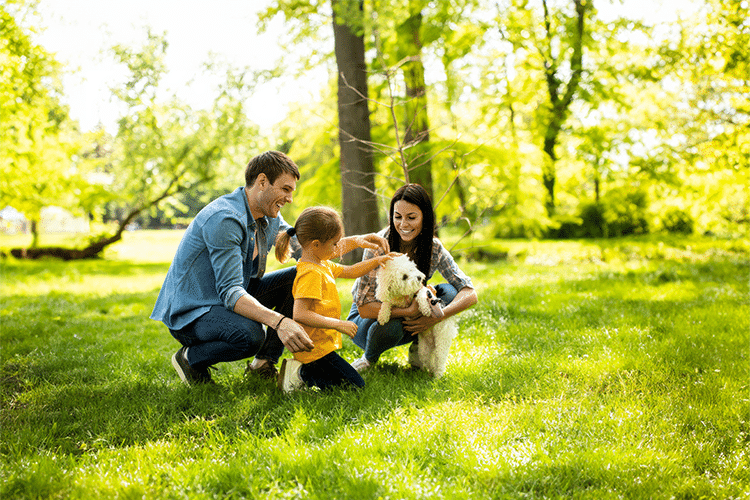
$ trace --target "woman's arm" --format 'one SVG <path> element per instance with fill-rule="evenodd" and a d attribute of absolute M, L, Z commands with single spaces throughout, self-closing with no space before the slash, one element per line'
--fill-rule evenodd
<path fill-rule="evenodd" d="M 478 299 L 476 292 L 472 287 L 463 287 L 457 294 L 453 301 L 443 309 L 444 317 L 442 318 L 427 317 L 420 314 L 415 318 L 403 321 L 404 329 L 414 335 L 426 330 L 441 321 L 449 317 L 459 313 L 471 307 L 477 303 Z"/>
<path fill-rule="evenodd" d="M 358 310 L 360 317 L 368 319 L 377 319 L 380 310 L 382 306 L 382 302 L 374 301 L 372 302 L 368 302 L 362 305 L 358 306 Z M 391 311 L 391 318 L 404 318 L 416 316 L 420 314 L 418 305 L 416 301 L 412 301 L 412 303 L 406 308 L 393 307 Z"/>
<path fill-rule="evenodd" d="M 463 287 L 458 293 L 452 302 L 443 309 L 444 317 L 449 317 L 459 313 L 475 305 L 478 301 L 478 297 L 475 290 L 469 287 Z"/>

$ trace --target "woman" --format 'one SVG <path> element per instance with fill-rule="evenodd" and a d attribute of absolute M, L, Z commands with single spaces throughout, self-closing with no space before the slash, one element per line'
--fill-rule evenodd
<path fill-rule="evenodd" d="M 384 325 L 379 325 L 376 318 L 382 304 L 375 299 L 376 277 L 375 270 L 356 280 L 352 291 L 353 303 L 348 319 L 358 325 L 358 331 L 352 341 L 364 350 L 364 355 L 351 364 L 360 373 L 377 362 L 382 353 L 396 346 L 412 343 L 409 350 L 409 363 L 415 367 L 420 367 L 418 355 L 418 334 L 446 318 L 459 313 L 476 304 L 477 296 L 470 278 L 461 271 L 450 254 L 435 236 L 435 215 L 429 195 L 423 187 L 417 184 L 407 184 L 396 191 L 391 201 L 389 213 L 389 226 L 377 234 L 388 240 L 391 252 L 400 252 L 409 256 L 429 280 L 437 270 L 448 283 L 435 286 L 436 296 L 443 301 L 445 317 L 440 319 L 422 316 L 415 300 L 406 308 L 393 307 L 390 321 Z M 372 251 L 366 249 L 362 260 L 374 257 Z"/>

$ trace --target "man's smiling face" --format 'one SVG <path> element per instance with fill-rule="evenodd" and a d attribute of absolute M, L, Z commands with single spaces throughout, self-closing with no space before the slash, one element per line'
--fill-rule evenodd
<path fill-rule="evenodd" d="M 290 174 L 284 173 L 279 176 L 273 184 L 269 184 L 266 177 L 265 184 L 260 194 L 258 206 L 265 216 L 273 218 L 277 217 L 281 209 L 285 204 L 293 202 L 293 194 L 296 189 L 296 178 Z"/>

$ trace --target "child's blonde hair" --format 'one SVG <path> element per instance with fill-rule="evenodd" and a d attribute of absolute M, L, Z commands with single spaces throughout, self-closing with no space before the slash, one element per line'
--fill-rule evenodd
<path fill-rule="evenodd" d="M 332 208 L 324 206 L 308 207 L 299 215 L 293 228 L 278 234 L 275 244 L 276 248 L 276 256 L 279 262 L 284 262 L 288 259 L 290 242 L 292 236 L 296 235 L 301 246 L 304 247 L 315 240 L 323 243 L 337 236 L 342 236 L 344 231 L 342 219 L 338 212 Z"/>

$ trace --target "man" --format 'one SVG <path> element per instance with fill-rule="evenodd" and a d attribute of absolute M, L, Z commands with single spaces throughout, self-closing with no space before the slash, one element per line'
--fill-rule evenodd
<path fill-rule="evenodd" d="M 269 151 L 250 159 L 245 172 L 245 186 L 218 198 L 203 208 L 191 223 L 183 236 L 159 294 L 151 318 L 163 322 L 182 346 L 172 357 L 172 364 L 185 384 L 213 383 L 208 369 L 217 363 L 255 357 L 252 363 L 248 363 L 247 372 L 275 379 L 277 372 L 275 366 L 285 347 L 292 352 L 309 351 L 314 345 L 303 328 L 291 319 L 294 301 L 291 291 L 297 268 L 292 267 L 265 274 L 266 258 L 279 231 L 285 231 L 291 227 L 280 214 L 281 207 L 292 201 L 300 175 L 297 165 L 282 152 Z M 342 239 L 345 252 L 358 247 L 387 249 L 387 242 L 375 234 L 364 236 L 353 236 Z"/>

